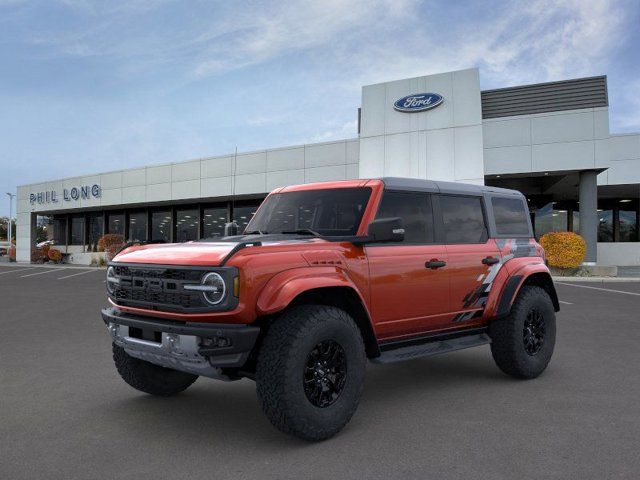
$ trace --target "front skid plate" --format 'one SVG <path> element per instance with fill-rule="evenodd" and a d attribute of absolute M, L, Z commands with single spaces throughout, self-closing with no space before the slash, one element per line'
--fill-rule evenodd
<path fill-rule="evenodd" d="M 128 355 L 163 367 L 198 375 L 223 380 L 231 380 L 223 374 L 221 368 L 211 364 L 209 359 L 198 353 L 198 337 L 162 332 L 160 343 L 129 337 L 129 326 L 109 323 L 108 328 L 114 344 L 123 348 Z M 243 354 L 229 354 L 231 355 L 216 358 L 216 360 L 239 362 Z"/>

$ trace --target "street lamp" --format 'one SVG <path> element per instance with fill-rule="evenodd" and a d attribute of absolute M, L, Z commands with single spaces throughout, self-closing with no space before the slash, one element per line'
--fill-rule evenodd
<path fill-rule="evenodd" d="M 9 243 L 10 246 L 11 244 L 12 232 L 12 210 L 13 198 L 17 195 L 7 192 L 7 196 L 9 196 L 10 200 L 9 218 L 8 221 L 8 237 L 7 239 Z"/>

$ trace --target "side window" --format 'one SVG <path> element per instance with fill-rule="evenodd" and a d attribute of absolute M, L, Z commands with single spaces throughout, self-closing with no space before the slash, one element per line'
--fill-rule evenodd
<path fill-rule="evenodd" d="M 482 243 L 486 241 L 488 237 L 482 207 L 481 198 L 450 195 L 442 195 L 440 199 L 446 242 L 449 243 Z"/>
<path fill-rule="evenodd" d="M 420 193 L 385 191 L 380 205 L 377 214 L 376 218 L 401 217 L 405 231 L 404 243 L 417 244 L 433 243 L 434 236 L 432 207 L 431 206 L 431 198 L 428 194 Z"/>
<path fill-rule="evenodd" d="M 496 226 L 496 231 L 498 235 L 529 235 L 528 213 L 525 209 L 524 202 L 519 198 L 507 198 L 493 197 L 491 200 Z"/>

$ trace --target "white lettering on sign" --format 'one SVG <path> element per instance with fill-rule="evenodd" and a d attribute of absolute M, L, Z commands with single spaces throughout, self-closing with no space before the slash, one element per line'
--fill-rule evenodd
<path fill-rule="evenodd" d="M 421 96 L 417 96 L 411 97 L 406 98 L 402 107 L 407 108 L 427 106 L 432 103 L 432 96 L 427 97 Z"/>

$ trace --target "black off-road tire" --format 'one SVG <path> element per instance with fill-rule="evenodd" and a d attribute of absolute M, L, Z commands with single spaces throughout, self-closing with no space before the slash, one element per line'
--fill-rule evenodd
<path fill-rule="evenodd" d="M 358 406 L 363 390 L 366 365 L 365 349 L 360 331 L 351 316 L 341 309 L 322 305 L 303 305 L 286 310 L 270 327 L 262 344 L 257 362 L 256 381 L 258 399 L 265 414 L 272 424 L 281 431 L 309 441 L 320 441 L 331 437 L 337 433 L 348 423 Z M 315 405 L 305 390 L 309 361 L 315 357 L 317 345 L 340 345 L 343 353 L 341 365 L 345 366 L 341 391 L 332 403 L 322 407 Z"/>
<path fill-rule="evenodd" d="M 513 304 L 509 316 L 493 321 L 489 326 L 489 333 L 492 340 L 491 347 L 492 355 L 498 367 L 505 373 L 514 377 L 524 379 L 530 379 L 538 377 L 546 368 L 552 356 L 554 350 L 556 333 L 556 323 L 554 307 L 549 295 L 543 288 L 535 286 L 523 286 Z M 540 345 L 533 348 L 525 346 L 525 337 L 529 331 L 525 330 L 525 323 L 536 317 L 542 320 L 544 327 L 544 335 Z M 527 348 L 531 350 L 539 349 L 534 353 L 528 352 Z"/>
<path fill-rule="evenodd" d="M 132 357 L 125 352 L 123 348 L 113 344 L 113 358 L 118 372 L 125 382 L 137 390 L 150 394 L 160 396 L 169 396 L 182 392 L 195 382 L 198 376 L 163 367 Z"/>

